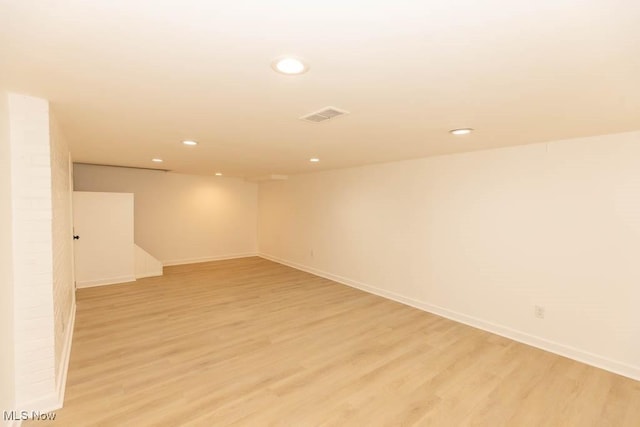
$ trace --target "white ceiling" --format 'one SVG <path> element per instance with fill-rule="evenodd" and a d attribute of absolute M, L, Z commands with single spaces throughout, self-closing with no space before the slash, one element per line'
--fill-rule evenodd
<path fill-rule="evenodd" d="M 640 129 L 640 0 L 422 0 L 325 0 L 321 2 L 270 0 L 225 1 L 131 0 L 0 0 L 0 74 L 5 89 L 49 99 L 71 147 L 75 161 L 154 168 L 151 157 L 164 158 L 163 168 L 186 173 L 209 174 L 219 171 L 235 176 L 294 173 L 551 140 Z M 311 70 L 300 76 L 284 76 L 271 70 L 271 60 L 284 54 L 298 55 L 307 61 Z M 305 123 L 297 118 L 329 105 L 348 110 L 351 114 L 320 124 Z M 477 132 L 465 137 L 451 136 L 448 129 L 473 126 Z M 199 147 L 182 147 L 181 139 L 199 140 Z M 321 163 L 308 163 L 309 157 L 320 157 Z"/>

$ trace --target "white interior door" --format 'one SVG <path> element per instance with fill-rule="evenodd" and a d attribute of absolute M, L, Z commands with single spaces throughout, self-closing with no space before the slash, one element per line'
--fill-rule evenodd
<path fill-rule="evenodd" d="M 73 196 L 74 242 L 75 281 L 78 288 L 135 281 L 134 252 L 134 195 L 129 193 L 74 192 Z"/>

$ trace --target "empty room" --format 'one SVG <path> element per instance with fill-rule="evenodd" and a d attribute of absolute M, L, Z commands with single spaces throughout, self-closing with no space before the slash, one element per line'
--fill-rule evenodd
<path fill-rule="evenodd" d="M 453 426 L 640 426 L 640 2 L 632 0 L 450 1 L 247 1 L 0 0 L 0 426 Z"/>

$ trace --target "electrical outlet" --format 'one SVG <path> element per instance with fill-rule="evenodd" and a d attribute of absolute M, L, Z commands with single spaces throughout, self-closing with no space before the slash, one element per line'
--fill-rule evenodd
<path fill-rule="evenodd" d="M 544 319 L 545 315 L 545 309 L 543 306 L 535 305 L 534 308 L 534 316 L 540 319 Z"/>

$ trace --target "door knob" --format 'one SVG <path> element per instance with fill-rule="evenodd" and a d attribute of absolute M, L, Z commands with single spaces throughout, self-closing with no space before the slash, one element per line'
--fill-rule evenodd
<path fill-rule="evenodd" d="M 73 235 L 73 239 L 76 240 L 77 240 L 81 237 L 78 235 Z"/>

